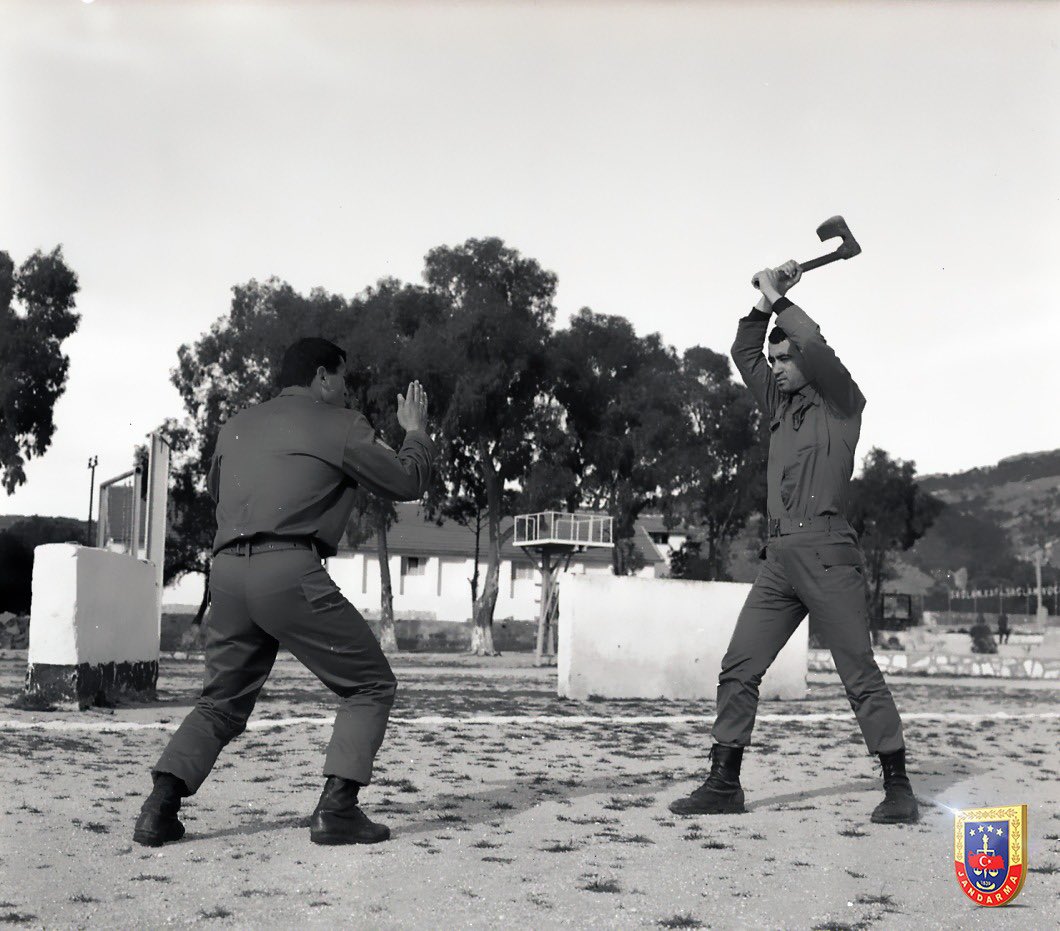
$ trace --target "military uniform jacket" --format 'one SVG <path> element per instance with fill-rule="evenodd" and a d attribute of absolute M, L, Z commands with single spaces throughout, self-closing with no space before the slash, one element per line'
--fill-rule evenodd
<path fill-rule="evenodd" d="M 762 349 L 770 316 L 756 309 L 740 321 L 731 354 L 742 377 L 770 421 L 767 506 L 769 519 L 842 515 L 853 467 L 855 450 L 859 438 L 865 399 L 853 378 L 820 333 L 818 325 L 800 308 L 784 297 L 774 305 L 778 321 L 798 355 L 799 366 L 810 383 L 795 395 L 781 392 Z"/>
<path fill-rule="evenodd" d="M 239 412 L 227 421 L 220 431 L 208 478 L 208 490 L 216 504 L 217 531 L 213 548 L 214 554 L 229 543 L 261 533 L 314 538 L 321 556 L 334 556 L 350 516 L 357 486 L 392 500 L 415 500 L 424 494 L 429 483 L 436 448 L 424 431 L 409 431 L 397 453 L 380 440 L 363 414 L 317 401 L 306 388 L 285 388 L 276 398 Z"/>

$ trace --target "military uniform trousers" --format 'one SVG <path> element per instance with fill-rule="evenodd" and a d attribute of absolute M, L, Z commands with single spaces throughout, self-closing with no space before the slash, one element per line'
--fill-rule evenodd
<path fill-rule="evenodd" d="M 904 747 L 901 722 L 894 701 L 874 658 L 868 622 L 861 556 L 853 530 L 786 534 L 770 539 L 766 556 L 742 610 L 722 664 L 717 693 L 717 714 L 712 733 L 715 743 L 739 748 L 750 744 L 759 698 L 759 687 L 764 674 L 808 612 L 812 626 L 829 649 L 870 753 L 889 753 Z"/>
<path fill-rule="evenodd" d="M 210 581 L 212 606 L 206 630 L 204 686 L 195 707 L 182 723 L 155 766 L 154 772 L 168 772 L 182 779 L 193 794 L 201 786 L 225 745 L 243 732 L 260 691 L 270 673 L 280 645 L 287 649 L 341 699 L 322 772 L 365 784 L 370 781 L 374 757 L 382 742 L 396 691 L 396 681 L 387 660 L 365 619 L 343 596 L 313 551 L 306 549 L 287 549 L 239 555 L 221 551 L 214 560 Z"/>

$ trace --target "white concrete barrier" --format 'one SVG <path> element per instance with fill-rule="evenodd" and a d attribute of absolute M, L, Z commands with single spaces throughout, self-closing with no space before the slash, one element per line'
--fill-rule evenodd
<path fill-rule="evenodd" d="M 751 584 L 603 576 L 564 577 L 560 589 L 560 618 L 558 626 L 558 690 L 561 697 L 584 699 L 591 697 L 692 699 L 715 698 L 720 665 Z M 761 699 L 799 699 L 806 696 L 808 624 L 801 624 L 763 679 L 760 689 Z"/>
<path fill-rule="evenodd" d="M 34 552 L 27 683 L 26 691 L 46 699 L 76 700 L 83 707 L 129 692 L 152 695 L 157 681 L 160 626 L 158 582 L 153 564 L 123 553 L 65 543 L 37 546 Z"/>

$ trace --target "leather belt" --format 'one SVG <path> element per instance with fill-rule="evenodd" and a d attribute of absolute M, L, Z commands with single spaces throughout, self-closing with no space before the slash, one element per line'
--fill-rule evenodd
<path fill-rule="evenodd" d="M 809 532 L 849 531 L 852 529 L 849 523 L 845 518 L 837 516 L 817 516 L 812 517 L 769 519 L 768 524 L 768 531 L 770 537 Z"/>
<path fill-rule="evenodd" d="M 249 539 L 237 540 L 220 548 L 219 553 L 227 553 L 240 556 L 249 556 L 257 553 L 295 549 L 304 549 L 316 552 L 316 545 L 312 537 L 303 536 L 299 537 L 287 537 L 279 535 L 265 534 L 259 534 Z"/>

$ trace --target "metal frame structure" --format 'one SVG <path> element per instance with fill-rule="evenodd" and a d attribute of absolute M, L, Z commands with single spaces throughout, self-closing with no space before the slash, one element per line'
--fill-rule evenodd
<path fill-rule="evenodd" d="M 536 665 L 550 664 L 556 653 L 556 632 L 558 617 L 559 573 L 567 569 L 573 554 L 591 548 L 613 548 L 613 518 L 607 515 L 545 511 L 516 516 L 513 543 L 535 557 L 534 561 L 541 574 L 541 591 L 535 657 Z"/>
<path fill-rule="evenodd" d="M 96 545 L 100 549 L 106 546 L 106 538 L 109 527 L 109 497 L 106 492 L 110 487 L 134 476 L 131 506 L 132 514 L 132 531 L 130 535 L 130 546 L 134 555 L 138 555 L 139 549 L 139 491 L 138 487 L 142 473 L 142 467 L 138 466 L 132 469 L 104 481 L 99 484 L 99 511 L 96 522 L 97 526 Z"/>
<path fill-rule="evenodd" d="M 516 516 L 513 543 L 518 546 L 537 546 L 551 544 L 567 546 L 587 546 L 612 547 L 613 519 L 607 515 L 574 513 L 554 511 L 545 511 Z"/>
<path fill-rule="evenodd" d="M 164 559 L 164 551 L 170 465 L 170 446 L 161 433 L 150 434 L 150 442 L 146 478 L 145 516 L 141 517 L 141 490 L 145 478 L 142 464 L 99 484 L 99 509 L 96 532 L 96 547 L 106 547 L 109 528 L 108 514 L 108 488 L 133 477 L 131 492 L 131 530 L 129 542 L 129 553 L 136 558 L 142 558 L 154 564 L 157 569 L 160 589 Z"/>

